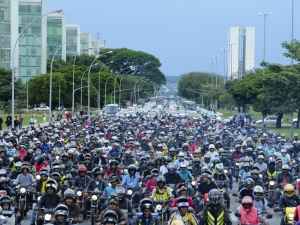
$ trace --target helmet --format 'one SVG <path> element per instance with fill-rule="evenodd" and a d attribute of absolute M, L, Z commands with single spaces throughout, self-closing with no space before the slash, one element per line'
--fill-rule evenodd
<path fill-rule="evenodd" d="M 46 191 L 50 188 L 51 188 L 56 192 L 58 188 L 57 182 L 55 180 L 51 179 L 49 179 L 46 183 L 46 188 L 45 186 Z"/>
<path fill-rule="evenodd" d="M 285 164 L 282 166 L 282 170 L 288 170 L 289 172 L 290 168 L 289 165 Z"/>
<path fill-rule="evenodd" d="M 188 199 L 185 197 L 179 197 L 177 200 L 176 205 L 178 208 L 189 207 Z"/>
<path fill-rule="evenodd" d="M 264 195 L 264 190 L 262 186 L 258 185 L 256 185 L 253 190 L 253 191 L 255 198 L 262 198 Z"/>
<path fill-rule="evenodd" d="M 119 217 L 117 213 L 113 210 L 107 210 L 103 215 L 103 221 L 104 221 L 109 218 L 109 219 L 117 221 L 119 220 Z"/>
<path fill-rule="evenodd" d="M 1 197 L 0 198 L 0 205 L 7 204 L 9 204 L 9 206 L 12 202 L 11 198 L 8 196 L 3 196 Z"/>
<path fill-rule="evenodd" d="M 146 209 L 150 209 L 152 212 L 153 208 L 153 202 L 152 200 L 148 198 L 145 198 L 141 200 L 140 207 L 141 211 L 144 211 Z"/>
<path fill-rule="evenodd" d="M 295 189 L 294 185 L 290 184 L 286 184 L 284 187 L 284 194 L 289 197 L 293 196 L 295 193 Z"/>
<path fill-rule="evenodd" d="M 160 184 L 158 183 L 165 185 L 166 181 L 164 177 L 162 176 L 161 176 L 157 178 L 157 184 Z"/>
<path fill-rule="evenodd" d="M 58 216 L 63 216 L 67 217 L 69 213 L 68 207 L 67 206 L 63 204 L 59 204 L 55 209 L 55 217 Z"/>
<path fill-rule="evenodd" d="M 241 203 L 243 207 L 244 208 L 248 209 L 252 208 L 253 204 L 253 200 L 252 197 L 248 196 L 246 196 L 242 198 L 242 202 Z"/>
<path fill-rule="evenodd" d="M 254 186 L 255 182 L 252 178 L 248 177 L 247 179 L 246 177 L 245 185 L 250 188 L 252 188 Z"/>
<path fill-rule="evenodd" d="M 209 191 L 208 196 L 209 202 L 216 205 L 221 203 L 222 197 L 222 193 L 217 189 L 213 189 Z"/>
<path fill-rule="evenodd" d="M 137 167 L 133 164 L 132 164 L 128 166 L 128 171 L 136 171 L 137 169 Z"/>
<path fill-rule="evenodd" d="M 74 199 L 75 197 L 75 191 L 71 189 L 70 190 L 69 188 L 65 190 L 64 195 L 64 199 L 70 198 Z"/>
<path fill-rule="evenodd" d="M 216 173 L 221 174 L 224 172 L 224 167 L 222 163 L 218 163 L 215 167 L 215 169 Z"/>
<path fill-rule="evenodd" d="M 210 144 L 209 147 L 209 149 L 215 149 L 215 145 L 214 144 Z"/>
<path fill-rule="evenodd" d="M 78 172 L 81 173 L 86 173 L 87 171 L 87 169 L 85 165 L 82 164 L 78 166 Z"/>

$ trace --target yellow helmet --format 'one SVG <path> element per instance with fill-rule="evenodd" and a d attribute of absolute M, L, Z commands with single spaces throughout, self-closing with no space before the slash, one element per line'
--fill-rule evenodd
<path fill-rule="evenodd" d="M 284 194 L 288 196 L 289 197 L 293 196 L 295 193 L 295 188 L 293 184 L 286 184 L 284 187 Z"/>

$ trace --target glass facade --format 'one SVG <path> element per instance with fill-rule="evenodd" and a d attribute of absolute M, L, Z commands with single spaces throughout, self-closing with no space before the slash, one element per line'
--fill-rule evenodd
<path fill-rule="evenodd" d="M 79 37 L 79 30 L 78 28 L 74 26 L 74 27 L 69 26 L 67 27 L 66 28 L 66 49 L 67 55 L 72 56 L 79 55 L 79 49 L 78 43 Z"/>
<path fill-rule="evenodd" d="M 48 58 L 49 59 L 51 59 L 55 54 L 55 58 L 60 59 L 64 59 L 63 45 L 64 45 L 63 41 L 64 29 L 63 17 L 52 16 L 48 16 L 47 25 L 47 44 L 48 52 L 47 50 Z"/>
<path fill-rule="evenodd" d="M 90 35 L 89 33 L 81 33 L 80 38 L 81 54 L 83 54 L 90 55 L 91 53 L 91 47 L 92 49 L 91 43 L 92 45 Z"/>
<path fill-rule="evenodd" d="M 0 0 L 0 68 L 9 69 L 10 69 L 11 61 L 11 22 L 10 17 L 11 19 L 10 12 L 10 7 L 11 0 Z"/>
<path fill-rule="evenodd" d="M 27 79 L 32 76 L 41 74 L 41 67 L 42 51 L 41 53 L 42 45 L 42 6 L 40 2 L 40 4 L 36 4 L 25 2 L 20 2 L 19 7 L 19 35 L 23 34 L 22 37 L 19 41 L 19 74 L 22 79 Z"/>

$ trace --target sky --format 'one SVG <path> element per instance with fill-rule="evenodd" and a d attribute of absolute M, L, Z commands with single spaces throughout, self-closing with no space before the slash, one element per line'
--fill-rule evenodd
<path fill-rule="evenodd" d="M 92 33 L 95 37 L 99 32 L 100 38 L 106 40 L 107 47 L 114 48 L 124 47 L 148 52 L 158 57 L 162 63 L 162 70 L 166 76 L 176 76 L 193 71 L 206 71 L 222 73 L 224 69 L 223 50 L 228 44 L 228 34 L 230 26 L 254 26 L 256 30 L 256 66 L 262 61 L 263 49 L 263 18 L 258 14 L 262 12 L 272 13 L 267 19 L 267 61 L 285 64 L 290 62 L 283 55 L 282 42 L 291 39 L 291 0 L 47 0 L 48 10 L 63 9 L 65 13 L 66 23 L 79 24 L 82 31 Z M 300 1 L 295 1 L 295 38 L 300 39 L 300 13 Z M 214 66 L 211 62 L 214 57 L 218 57 L 218 64 Z"/>

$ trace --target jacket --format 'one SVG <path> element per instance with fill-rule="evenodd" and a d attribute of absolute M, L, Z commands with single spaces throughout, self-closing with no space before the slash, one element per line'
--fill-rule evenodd
<path fill-rule="evenodd" d="M 249 212 L 248 212 L 242 207 L 241 206 L 239 211 L 240 217 L 240 224 L 243 225 L 249 225 L 247 224 L 255 225 L 259 225 L 260 223 L 259 217 L 258 214 L 258 210 L 254 207 L 251 208 Z"/>
<path fill-rule="evenodd" d="M 216 206 L 208 204 L 205 208 L 203 214 L 203 224 L 206 225 L 231 225 L 232 223 L 230 219 L 230 217 L 224 206 L 220 205 L 216 205 Z"/>

